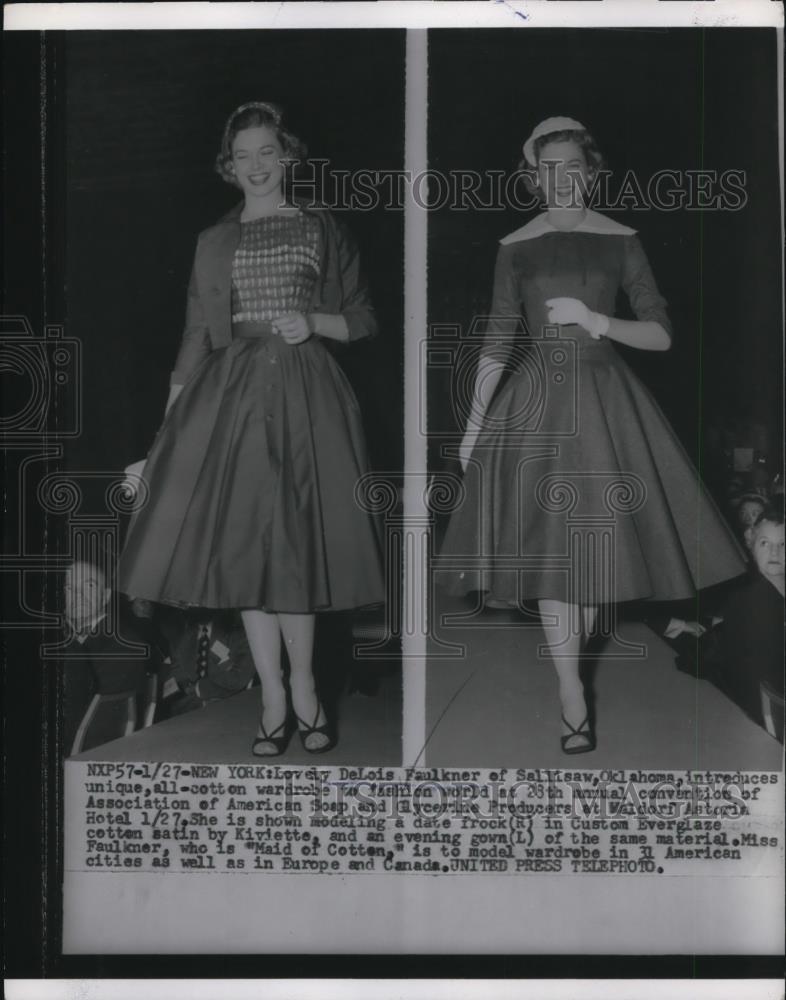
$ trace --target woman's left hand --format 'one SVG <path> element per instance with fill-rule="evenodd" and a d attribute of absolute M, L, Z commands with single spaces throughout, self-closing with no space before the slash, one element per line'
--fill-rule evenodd
<path fill-rule="evenodd" d="M 589 310 L 584 303 L 577 299 L 568 297 L 560 297 L 547 300 L 545 304 L 549 307 L 548 318 L 549 322 L 561 325 L 568 325 L 577 324 L 587 331 L 594 339 L 599 339 L 608 328 L 608 318 Z"/>
<path fill-rule="evenodd" d="M 122 484 L 122 488 L 128 498 L 131 499 L 136 498 L 140 483 L 143 478 L 144 470 L 147 459 L 133 463 L 124 469 L 124 479 Z"/>
<path fill-rule="evenodd" d="M 312 332 L 306 316 L 301 313 L 292 313 L 277 318 L 273 323 L 273 327 L 286 343 L 296 345 L 304 342 L 312 336 Z"/>

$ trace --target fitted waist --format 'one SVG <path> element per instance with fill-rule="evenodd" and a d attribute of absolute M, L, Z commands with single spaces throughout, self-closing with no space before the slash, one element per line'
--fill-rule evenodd
<path fill-rule="evenodd" d="M 233 339 L 266 339 L 280 336 L 275 330 L 272 321 L 235 321 L 232 325 L 232 333 Z"/>

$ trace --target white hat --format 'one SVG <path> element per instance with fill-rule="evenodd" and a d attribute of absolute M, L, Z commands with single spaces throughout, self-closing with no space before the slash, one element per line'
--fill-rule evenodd
<path fill-rule="evenodd" d="M 535 140 L 542 136 L 561 131 L 586 131 L 585 126 L 573 119 L 566 117 L 552 117 L 544 120 L 537 125 L 523 146 L 523 152 L 526 160 L 531 166 L 536 167 L 537 162 L 534 150 Z"/>

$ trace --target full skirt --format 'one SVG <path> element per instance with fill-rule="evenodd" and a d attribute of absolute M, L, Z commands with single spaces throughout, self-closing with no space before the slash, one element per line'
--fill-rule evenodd
<path fill-rule="evenodd" d="M 549 368 L 533 381 L 532 366 L 513 373 L 491 405 L 465 473 L 463 491 L 450 520 L 440 554 L 441 581 L 454 595 L 479 590 L 509 605 L 538 598 L 593 605 L 645 599 L 666 601 L 690 598 L 699 590 L 744 573 L 746 559 L 669 423 L 649 393 L 607 341 L 586 345 L 569 378 L 556 379 Z"/>
<path fill-rule="evenodd" d="M 271 335 L 235 339 L 229 347 L 213 351 L 185 386 L 167 415 L 143 471 L 150 495 L 133 516 L 120 562 L 120 590 L 130 595 L 176 605 L 215 608 L 261 608 L 272 612 L 307 613 L 324 609 L 347 609 L 385 600 L 378 525 L 372 515 L 359 505 L 354 488 L 368 467 L 360 411 L 347 379 L 324 345 L 315 338 L 295 347 Z"/>

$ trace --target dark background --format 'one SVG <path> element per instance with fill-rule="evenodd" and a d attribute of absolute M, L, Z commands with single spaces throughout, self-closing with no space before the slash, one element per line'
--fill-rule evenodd
<path fill-rule="evenodd" d="M 144 457 L 159 426 L 183 326 L 186 288 L 198 234 L 241 199 L 240 192 L 212 171 L 225 122 L 232 109 L 252 99 L 281 104 L 288 128 L 305 141 L 312 157 L 331 160 L 329 169 L 400 169 L 404 164 L 404 32 L 281 31 L 163 32 L 69 32 L 65 45 L 67 186 L 65 319 L 68 333 L 83 343 L 84 432 L 68 453 L 71 468 L 113 470 Z M 340 351 L 340 358 L 360 400 L 373 467 L 399 469 L 403 459 L 403 212 L 378 210 L 339 213 L 357 240 L 381 328 L 377 340 Z"/>
<path fill-rule="evenodd" d="M 771 437 L 770 460 L 780 466 L 782 405 L 782 283 L 780 235 L 776 39 L 774 30 L 701 29 L 585 30 L 435 31 L 429 35 L 429 164 L 435 169 L 516 170 L 524 140 L 539 121 L 556 114 L 577 118 L 593 133 L 613 173 L 609 186 L 613 193 L 630 170 L 645 182 L 658 170 L 745 170 L 748 202 L 740 211 L 613 211 L 605 214 L 638 230 L 674 325 L 674 344 L 668 353 L 620 350 L 661 404 L 689 452 L 707 474 L 711 465 L 710 442 L 712 426 L 737 420 L 764 423 Z M 488 311 L 498 239 L 530 220 L 537 212 L 433 211 L 429 223 L 429 323 L 458 323 L 466 331 L 473 316 Z M 450 424 L 447 382 L 431 379 L 430 426 Z M 439 465 L 438 442 L 432 442 L 432 461 Z"/>

